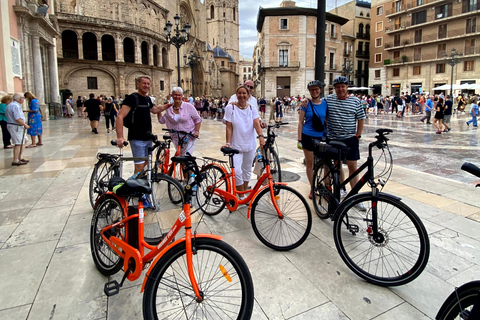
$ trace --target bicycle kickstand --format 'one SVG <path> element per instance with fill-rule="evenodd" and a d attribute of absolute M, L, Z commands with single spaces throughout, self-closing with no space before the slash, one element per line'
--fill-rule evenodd
<path fill-rule="evenodd" d="M 120 284 L 115 280 L 110 281 L 104 284 L 104 292 L 108 297 L 113 296 L 119 293 L 120 288 L 123 286 L 125 280 L 130 272 L 133 270 L 134 266 L 130 264 L 127 270 L 124 274 L 123 276 Z"/>

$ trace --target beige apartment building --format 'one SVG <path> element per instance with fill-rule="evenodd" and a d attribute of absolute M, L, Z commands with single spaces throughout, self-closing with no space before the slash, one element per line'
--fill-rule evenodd
<path fill-rule="evenodd" d="M 239 69 L 240 79 L 242 79 L 238 82 L 243 82 L 243 83 L 248 80 L 253 80 L 253 64 L 254 60 L 251 58 L 246 58 L 242 56 L 240 59 L 239 64 Z"/>
<path fill-rule="evenodd" d="M 260 8 L 257 23 L 257 43 L 254 54 L 255 61 L 254 78 L 257 85 L 256 93 L 266 98 L 303 95 L 308 93 L 306 86 L 308 82 L 314 80 L 315 68 L 316 30 L 317 9 L 297 7 L 294 1 L 283 1 L 278 8 Z M 342 26 L 347 23 L 348 19 L 326 12 L 325 74 L 326 94 L 333 91 L 333 79 L 342 74 L 342 67 L 344 55 L 344 47 L 342 39 Z"/>
<path fill-rule="evenodd" d="M 480 2 L 476 0 L 414 0 L 394 1 L 372 0 L 371 32 L 372 36 L 370 55 L 370 85 L 374 87 L 374 92 L 385 94 L 397 94 L 401 92 L 424 92 L 435 93 L 435 87 L 446 84 L 450 84 L 452 75 L 454 84 L 472 83 L 480 83 L 480 32 L 477 26 L 477 20 L 480 20 Z M 460 54 L 457 58 L 458 63 L 453 67 L 448 63 L 452 61 L 451 57 L 454 52 Z"/>

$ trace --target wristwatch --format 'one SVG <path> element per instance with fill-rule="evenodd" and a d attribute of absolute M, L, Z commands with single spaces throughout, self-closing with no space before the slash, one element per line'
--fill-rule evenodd
<path fill-rule="evenodd" d="M 359 139 L 361 138 L 361 135 L 356 134 L 355 136 Z"/>

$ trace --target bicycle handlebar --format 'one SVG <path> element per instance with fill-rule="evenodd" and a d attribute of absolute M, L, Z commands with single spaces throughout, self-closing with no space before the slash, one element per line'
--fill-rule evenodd
<path fill-rule="evenodd" d="M 113 146 L 117 146 L 117 140 L 111 140 L 111 145 Z M 128 146 L 129 142 L 128 144 L 128 141 L 124 141 L 123 144 L 123 146 Z"/>
<path fill-rule="evenodd" d="M 461 169 L 467 172 L 480 178 L 480 168 L 473 164 L 468 162 L 465 162 L 461 167 Z"/>
<path fill-rule="evenodd" d="M 187 135 L 191 136 L 192 137 L 196 137 L 193 134 L 188 132 L 175 130 L 173 129 L 162 128 L 163 131 L 166 131 L 172 133 L 182 134 L 186 136 Z"/>

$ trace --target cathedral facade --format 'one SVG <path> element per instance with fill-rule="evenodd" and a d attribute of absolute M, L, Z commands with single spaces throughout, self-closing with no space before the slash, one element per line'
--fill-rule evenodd
<path fill-rule="evenodd" d="M 187 96 L 194 90 L 196 96 L 217 97 L 232 94 L 239 79 L 237 67 L 239 49 L 238 36 L 238 1 L 226 0 L 215 1 L 185 0 L 178 1 L 156 0 L 60 0 L 55 2 L 55 14 L 57 18 L 61 37 L 57 42 L 58 74 L 60 90 L 71 93 L 75 96 L 86 96 L 90 93 L 120 97 L 135 91 L 135 78 L 141 75 L 148 75 L 152 78 L 151 95 L 161 98 L 166 97 L 174 86 L 181 86 Z M 187 23 L 192 27 L 187 42 L 179 48 L 179 62 L 177 58 L 177 48 L 167 42 L 163 27 L 170 21 L 173 25 L 172 35 L 175 31 L 174 17 L 177 13 L 180 17 L 179 30 Z M 200 62 L 192 66 L 183 58 L 191 53 L 201 57 Z M 217 54 L 217 46 L 229 55 L 228 59 Z M 180 84 L 177 79 L 178 66 L 180 70 Z"/>

